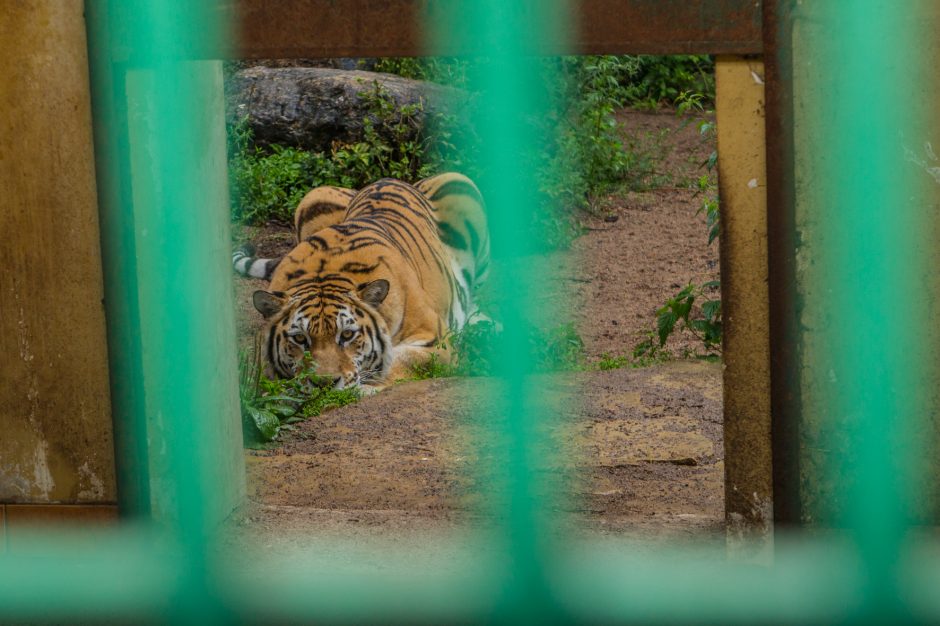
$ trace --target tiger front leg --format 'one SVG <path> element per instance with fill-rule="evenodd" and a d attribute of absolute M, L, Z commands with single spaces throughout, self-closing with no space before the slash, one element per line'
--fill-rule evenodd
<path fill-rule="evenodd" d="M 437 344 L 428 346 L 421 342 L 406 344 L 401 344 L 395 347 L 394 357 L 387 381 L 392 382 L 409 379 L 426 372 L 430 372 L 432 366 L 436 365 L 446 368 L 453 364 L 453 351 L 444 346 Z"/>

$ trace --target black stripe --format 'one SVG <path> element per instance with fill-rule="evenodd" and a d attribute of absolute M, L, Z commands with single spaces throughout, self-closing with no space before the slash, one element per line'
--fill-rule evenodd
<path fill-rule="evenodd" d="M 330 202 L 317 202 L 304 208 L 297 220 L 298 229 L 306 223 L 316 217 L 327 214 L 345 210 L 346 206 L 342 204 Z"/>
<path fill-rule="evenodd" d="M 468 234 L 471 241 L 472 250 L 475 256 L 480 253 L 480 240 L 479 235 L 476 230 L 472 224 L 469 220 L 464 220 L 464 226 Z"/>
<path fill-rule="evenodd" d="M 470 183 L 460 180 L 453 180 L 442 185 L 436 189 L 430 199 L 433 203 L 449 195 L 464 195 L 472 197 L 475 201 L 482 205 L 484 200 L 476 187 Z"/>
<path fill-rule="evenodd" d="M 367 308 L 364 308 L 365 313 L 370 318 L 371 325 L 375 330 L 375 338 L 378 342 L 381 348 L 379 353 L 384 355 L 386 351 L 386 346 L 385 342 L 382 338 L 382 334 L 379 330 L 375 315 Z"/>
<path fill-rule="evenodd" d="M 326 241 L 323 237 L 316 235 L 312 235 L 304 240 L 309 243 L 314 249 L 321 250 L 325 250 L 329 247 Z"/>
<path fill-rule="evenodd" d="M 343 272 L 347 272 L 355 274 L 361 274 L 373 272 L 377 269 L 378 265 L 379 264 L 369 265 L 359 262 L 346 262 L 339 271 Z"/>
<path fill-rule="evenodd" d="M 287 280 L 293 280 L 301 276 L 306 275 L 306 270 L 302 269 L 298 269 L 285 275 Z"/>
<path fill-rule="evenodd" d="M 467 242 L 463 235 L 446 222 L 442 222 L 438 224 L 438 230 L 441 241 L 446 245 L 457 250 L 467 250 Z"/>

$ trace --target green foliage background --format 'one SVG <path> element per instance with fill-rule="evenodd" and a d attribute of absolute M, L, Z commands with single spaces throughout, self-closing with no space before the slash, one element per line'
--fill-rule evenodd
<path fill-rule="evenodd" d="M 549 57 L 539 61 L 540 84 L 546 98 L 555 104 L 549 116 L 524 120 L 545 140 L 538 153 L 523 156 L 536 174 L 539 213 L 528 217 L 544 249 L 565 246 L 580 233 L 579 211 L 590 209 L 600 197 L 619 189 L 644 189 L 654 182 L 655 155 L 626 140 L 615 114 L 623 106 L 653 107 L 676 102 L 683 94 L 695 92 L 707 102 L 715 97 L 711 58 L 700 56 L 612 56 Z M 329 151 L 313 152 L 287 146 L 255 146 L 245 120 L 230 127 L 230 183 L 234 219 L 240 223 L 290 222 L 295 205 L 310 188 L 326 184 L 357 188 L 384 176 L 412 182 L 441 171 L 458 170 L 477 180 L 486 197 L 487 177 L 500 175 L 486 170 L 478 160 L 473 118 L 487 113 L 474 108 L 474 61 L 454 58 L 400 58 L 378 60 L 375 70 L 467 89 L 469 120 L 426 109 L 422 103 L 398 108 L 378 81 L 363 96 L 369 114 L 360 141 L 334 144 Z M 500 254 L 499 236 L 494 238 L 494 254 Z"/>

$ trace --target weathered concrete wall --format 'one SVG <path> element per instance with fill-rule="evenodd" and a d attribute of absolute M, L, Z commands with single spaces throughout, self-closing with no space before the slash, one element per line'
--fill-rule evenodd
<path fill-rule="evenodd" d="M 833 245 L 823 220 L 837 210 L 851 220 L 851 208 L 832 204 L 831 185 L 840 183 L 827 179 L 831 158 L 864 160 L 867 154 L 836 155 L 830 142 L 834 121 L 831 107 L 820 111 L 819 102 L 859 97 L 857 93 L 840 93 L 825 76 L 839 69 L 822 63 L 830 37 L 826 22 L 818 18 L 827 8 L 809 3 L 796 12 L 792 37 L 794 198 L 797 336 L 793 338 L 800 358 L 796 379 L 799 385 L 798 459 L 800 523 L 825 526 L 843 522 L 851 510 L 850 488 L 857 486 L 858 472 L 852 469 L 858 452 L 850 439 L 857 415 L 830 415 L 831 399 L 840 392 L 840 382 L 825 338 L 843 322 L 840 307 L 866 307 L 869 295 L 859 294 L 858 298 L 832 307 L 831 296 L 823 291 L 839 270 L 819 261 Z M 907 177 L 893 182 L 906 191 L 909 206 L 884 206 L 883 220 L 902 220 L 911 209 L 920 215 L 921 230 L 908 234 L 913 258 L 929 260 L 920 267 L 908 266 L 902 271 L 917 272 L 923 295 L 918 308 L 903 317 L 921 339 L 923 346 L 932 346 L 932 363 L 918 361 L 926 354 L 908 354 L 911 363 L 917 364 L 914 385 L 926 393 L 918 415 L 885 411 L 884 421 L 911 419 L 914 443 L 908 458 L 893 458 L 881 471 L 893 473 L 912 469 L 913 484 L 903 484 L 912 516 L 923 523 L 935 523 L 940 516 L 940 483 L 938 479 L 937 440 L 940 429 L 940 393 L 937 389 L 937 348 L 940 343 L 940 292 L 936 268 L 940 266 L 940 168 L 936 153 L 940 147 L 940 79 L 937 72 L 940 44 L 936 34 L 940 18 L 936 3 L 913 2 L 906 13 L 908 40 L 903 44 L 913 47 L 922 66 L 895 67 L 890 60 L 869 69 L 873 87 L 884 90 L 885 77 L 893 73 L 910 73 L 911 94 L 905 94 L 904 109 L 891 118 L 871 113 L 870 124 L 890 128 L 897 139 L 889 147 L 891 157 L 906 164 Z M 857 365 L 875 373 L 892 357 L 885 354 L 883 360 L 860 360 Z M 874 285 L 874 297 L 887 297 L 891 290 Z M 895 444 L 885 440 L 885 449 Z"/>
<path fill-rule="evenodd" d="M 772 527 L 772 468 L 768 316 L 766 191 L 763 62 L 739 57 L 719 57 L 716 64 L 718 149 L 721 214 L 721 261 L 723 329 L 725 470 L 726 474 L 726 515 L 731 547 L 744 547 L 743 540 L 758 540 L 748 548 L 760 550 L 769 545 Z"/>
<path fill-rule="evenodd" d="M 0 231 L 4 240 L 0 248 L 0 397 L 0 502 L 65 503 L 111 503 L 116 499 L 95 179 L 83 2 L 79 0 L 26 0 L 4 3 L 0 12 Z"/>

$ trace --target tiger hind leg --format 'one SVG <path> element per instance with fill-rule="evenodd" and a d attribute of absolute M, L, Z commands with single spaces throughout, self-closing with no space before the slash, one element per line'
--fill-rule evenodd
<path fill-rule="evenodd" d="M 481 192 L 471 179 L 459 173 L 449 172 L 421 180 L 414 186 L 426 196 L 432 205 L 438 225 L 438 231 L 442 241 L 449 249 L 459 268 L 460 272 L 471 292 L 484 283 L 488 275 L 490 262 L 490 242 L 484 201 Z"/>
<path fill-rule="evenodd" d="M 347 206 L 356 192 L 350 189 L 330 186 L 322 186 L 313 189 L 304 196 L 295 210 L 293 227 L 296 244 L 306 240 L 318 231 L 340 222 L 344 219 Z M 269 258 L 259 258 L 255 256 L 255 248 L 250 244 L 245 244 L 233 252 L 232 259 L 234 270 L 242 276 L 270 280 L 273 274 L 283 257 Z"/>

